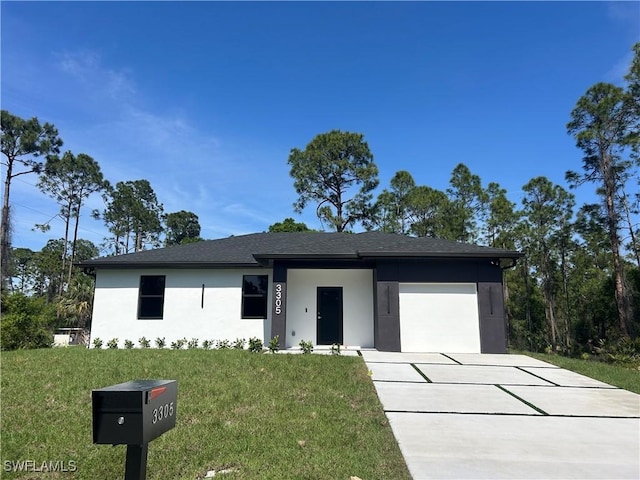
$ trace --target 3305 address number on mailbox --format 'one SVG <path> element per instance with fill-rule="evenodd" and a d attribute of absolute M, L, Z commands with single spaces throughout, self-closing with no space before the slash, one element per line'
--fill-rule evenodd
<path fill-rule="evenodd" d="M 160 421 L 169 417 L 173 416 L 174 412 L 174 402 L 170 402 L 172 403 L 161 405 L 158 407 L 153 409 L 152 414 L 152 423 L 155 424 Z"/>

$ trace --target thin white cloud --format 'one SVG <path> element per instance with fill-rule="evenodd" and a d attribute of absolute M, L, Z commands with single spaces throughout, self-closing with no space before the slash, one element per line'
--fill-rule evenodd
<path fill-rule="evenodd" d="M 47 119 L 57 126 L 65 143 L 63 149 L 90 155 L 99 163 L 105 177 L 114 184 L 120 181 L 148 179 L 166 212 L 188 210 L 198 214 L 204 238 L 215 238 L 266 230 L 269 225 L 293 214 L 289 197 L 291 185 L 284 164 L 287 152 L 251 142 L 225 143 L 215 134 L 194 123 L 189 114 L 180 105 L 164 104 L 161 110 L 151 109 L 147 105 L 158 101 L 136 87 L 136 72 L 125 67 L 106 65 L 99 51 L 80 50 L 55 54 L 47 58 L 25 57 L 21 58 L 33 71 L 32 79 L 41 79 L 30 90 L 17 90 L 13 103 L 32 97 L 32 91 L 40 91 L 56 116 Z M 40 250 L 48 238 L 58 238 L 63 235 L 63 224 L 54 220 L 48 233 L 32 232 L 34 223 L 42 223 L 58 212 L 58 206 L 34 186 L 21 185 L 12 192 L 12 201 L 36 210 L 16 209 L 20 216 L 15 222 L 14 245 Z M 99 245 L 108 233 L 102 222 L 91 219 L 91 209 L 105 209 L 100 195 L 95 194 L 85 203 L 80 224 L 81 236 Z M 38 179 L 30 177 L 34 184 Z"/>
<path fill-rule="evenodd" d="M 624 82 L 624 77 L 628 74 L 629 70 L 633 57 L 633 52 L 629 50 L 629 53 L 623 58 L 618 61 L 605 75 L 605 81 L 618 85 L 622 85 Z"/>
<path fill-rule="evenodd" d="M 611 68 L 605 75 L 605 81 L 619 85 L 624 82 L 624 76 L 628 73 L 633 55 L 631 48 L 632 44 L 640 40 L 640 3 L 631 1 L 607 1 L 607 17 L 620 28 L 628 32 L 630 36 L 630 42 L 628 51 L 623 58 L 618 59 Z"/>
<path fill-rule="evenodd" d="M 63 72 L 71 76 L 93 95 L 99 96 L 105 94 L 112 100 L 124 100 L 130 97 L 136 93 L 134 83 L 129 73 L 125 70 L 117 70 L 104 67 L 101 62 L 101 58 L 99 52 L 84 50 L 77 52 L 67 52 L 60 54 L 55 54 L 58 60 L 57 65 Z"/>
<path fill-rule="evenodd" d="M 248 207 L 241 203 L 228 203 L 221 206 L 221 212 L 232 218 L 242 219 L 255 221 L 260 222 L 265 222 L 265 216 L 264 212 L 260 212 Z"/>
<path fill-rule="evenodd" d="M 70 100 L 95 115 L 93 121 L 82 123 L 72 122 L 71 128 L 60 132 L 66 142 L 65 131 L 71 141 L 64 144 L 74 151 L 88 153 L 98 161 L 105 176 L 114 184 L 120 181 L 148 179 L 166 213 L 181 210 L 191 210 L 199 216 L 203 237 L 210 238 L 266 230 L 269 224 L 283 219 L 279 218 L 269 222 L 267 202 L 259 197 L 256 186 L 265 181 L 265 172 L 255 167 L 263 155 L 252 152 L 224 152 L 219 138 L 198 128 L 178 106 L 167 105 L 165 112 L 153 111 L 140 105 L 148 101 L 135 87 L 134 76 L 129 70 L 106 67 L 97 51 L 68 52 L 57 56 L 57 67 L 67 79 L 81 87 Z M 87 204 L 87 213 L 93 208 L 103 209 L 102 200 L 97 196 Z M 92 222 L 88 219 L 83 221 L 88 228 Z M 270 195 L 262 189 L 262 195 Z M 280 183 L 274 179 L 271 184 Z"/>
<path fill-rule="evenodd" d="M 112 127 L 117 129 L 120 135 L 129 141 L 142 142 L 143 147 L 156 154 L 182 162 L 190 162 L 194 160 L 193 156 L 202 159 L 202 157 L 213 153 L 219 146 L 219 142 L 217 138 L 201 132 L 194 127 L 181 115 L 159 114 L 150 112 L 129 104 L 122 106 L 121 116 Z"/>
<path fill-rule="evenodd" d="M 60 55 L 59 65 L 62 70 L 82 80 L 87 80 L 87 72 L 95 70 L 98 63 L 98 55 L 94 52 L 84 51 L 73 54 L 67 52 Z"/>

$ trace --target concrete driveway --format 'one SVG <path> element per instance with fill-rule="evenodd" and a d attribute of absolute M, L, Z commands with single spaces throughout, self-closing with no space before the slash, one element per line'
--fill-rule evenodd
<path fill-rule="evenodd" d="M 640 479 L 640 395 L 632 393 L 523 355 L 390 353 L 363 350 L 362 355 L 371 372 L 374 384 L 395 436 L 414 480 L 431 479 Z"/>

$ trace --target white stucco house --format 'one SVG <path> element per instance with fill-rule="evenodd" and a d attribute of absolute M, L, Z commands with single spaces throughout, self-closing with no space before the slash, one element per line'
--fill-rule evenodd
<path fill-rule="evenodd" d="M 105 341 L 114 338 L 136 342 L 143 336 L 152 341 L 158 337 L 165 337 L 167 344 L 181 338 L 214 339 L 218 340 L 257 337 L 266 342 L 278 335 L 281 348 L 296 347 L 301 340 L 310 340 L 315 345 L 341 345 L 390 351 L 505 353 L 507 344 L 502 282 L 504 268 L 512 267 L 521 255 L 517 252 L 428 238 L 418 238 L 378 232 L 356 233 L 257 233 L 85 261 L 79 265 L 96 278 L 91 337 Z"/>

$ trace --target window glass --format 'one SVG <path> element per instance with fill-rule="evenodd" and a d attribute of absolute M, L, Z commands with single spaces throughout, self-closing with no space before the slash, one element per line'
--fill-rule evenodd
<path fill-rule="evenodd" d="M 242 303 L 242 318 L 266 318 L 267 314 L 267 303 L 268 279 L 268 275 L 245 275 L 243 278 Z"/>
<path fill-rule="evenodd" d="M 142 295 L 164 295 L 164 288 L 165 276 L 141 276 L 140 291 Z"/>
<path fill-rule="evenodd" d="M 138 315 L 138 319 L 163 319 L 163 311 L 165 284 L 165 276 L 141 276 L 139 292 Z"/>

